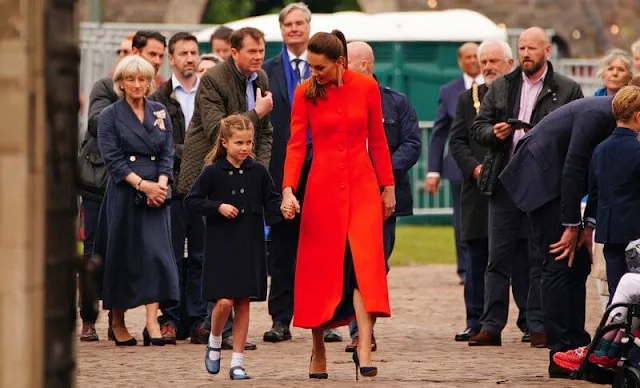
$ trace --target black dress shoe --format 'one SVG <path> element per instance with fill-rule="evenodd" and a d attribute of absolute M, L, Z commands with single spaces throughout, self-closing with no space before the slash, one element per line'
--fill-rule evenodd
<path fill-rule="evenodd" d="M 548 368 L 549 378 L 558 378 L 571 379 L 572 377 L 572 371 L 563 368 L 558 365 L 554 362 L 552 356 Z"/>
<path fill-rule="evenodd" d="M 531 334 L 527 332 L 524 332 L 522 336 L 521 341 L 523 343 L 530 343 L 531 341 Z"/>
<path fill-rule="evenodd" d="M 479 333 L 468 326 L 464 331 L 456 334 L 454 339 L 456 340 L 454 341 L 462 342 L 469 341 L 470 338 L 473 337 Z"/>
<path fill-rule="evenodd" d="M 324 331 L 324 342 L 330 343 L 333 342 L 341 342 L 342 340 L 342 335 L 336 330 L 338 329 L 328 329 Z"/>
<path fill-rule="evenodd" d="M 230 336 L 222 339 L 221 349 L 224 350 L 233 350 L 233 338 L 234 337 Z M 258 346 L 246 340 L 244 350 L 256 350 Z"/>
<path fill-rule="evenodd" d="M 266 342 L 270 342 L 275 343 L 290 340 L 292 339 L 291 333 L 289 328 L 283 324 L 279 322 L 274 322 L 272 328 L 268 331 L 264 333 L 263 340 Z"/>

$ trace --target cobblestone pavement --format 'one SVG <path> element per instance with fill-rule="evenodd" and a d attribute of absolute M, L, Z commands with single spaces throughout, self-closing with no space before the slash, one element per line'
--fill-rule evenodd
<path fill-rule="evenodd" d="M 354 367 L 349 354 L 343 352 L 347 338 L 347 328 L 341 328 L 345 342 L 328 345 L 328 365 L 329 381 L 308 381 L 307 376 L 311 345 L 310 332 L 294 328 L 292 341 L 278 344 L 262 343 L 262 333 L 271 326 L 266 303 L 252 303 L 252 318 L 249 336 L 258 346 L 258 350 L 245 353 L 245 367 L 254 379 L 241 382 L 230 382 L 227 372 L 231 354 L 223 351 L 223 369 L 218 376 L 208 375 L 204 368 L 204 346 L 180 342 L 177 346 L 153 347 L 141 347 L 141 334 L 144 323 L 144 308 L 139 308 L 126 313 L 130 330 L 138 338 L 139 346 L 132 348 L 116 348 L 112 342 L 106 341 L 106 314 L 101 314 L 97 327 L 102 341 L 95 343 L 77 343 L 78 364 L 77 387 L 222 387 L 241 386 L 282 388 L 297 387 L 351 387 L 356 385 L 366 387 L 497 387 L 587 387 L 590 383 L 567 380 L 551 380 L 546 377 L 548 351 L 544 349 L 533 349 L 520 341 L 521 334 L 515 325 L 515 303 L 511 302 L 510 320 L 502 336 L 503 347 L 469 348 L 466 344 L 453 342 L 453 333 L 464 328 L 464 315 L 462 287 L 458 285 L 454 266 L 450 265 L 395 267 L 388 274 L 393 318 L 380 320 L 376 327 L 378 350 L 373 356 L 380 371 L 375 379 L 362 378 L 356 384 Z M 593 331 L 601 313 L 595 292 L 595 285 L 590 280 L 587 315 L 589 331 Z"/>

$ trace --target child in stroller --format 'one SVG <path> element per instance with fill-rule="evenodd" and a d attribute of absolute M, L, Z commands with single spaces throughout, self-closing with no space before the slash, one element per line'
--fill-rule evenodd
<path fill-rule="evenodd" d="M 627 273 L 621 279 L 612 299 L 610 307 L 606 310 L 590 345 L 567 351 L 555 353 L 552 358 L 556 364 L 563 368 L 574 372 L 572 377 L 594 381 L 612 383 L 614 387 L 640 387 L 640 373 L 637 368 L 637 362 L 632 366 L 628 356 L 633 347 L 640 347 L 640 318 L 640 273 Z"/>

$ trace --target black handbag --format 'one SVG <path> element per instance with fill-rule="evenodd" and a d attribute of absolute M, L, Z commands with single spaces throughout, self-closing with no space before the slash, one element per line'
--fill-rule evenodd
<path fill-rule="evenodd" d="M 77 162 L 77 171 L 79 184 L 81 189 L 99 194 L 103 194 L 106 188 L 108 176 L 108 171 L 105 163 L 100 154 L 96 138 L 88 135 L 83 143 L 78 155 Z"/>
<path fill-rule="evenodd" d="M 134 203 L 136 206 L 143 207 L 149 207 L 147 203 L 147 198 L 146 194 L 141 191 L 137 190 L 136 189 L 134 196 Z M 168 203 L 166 202 L 172 198 L 172 191 L 171 186 L 169 186 L 167 194 L 165 201 L 161 207 L 162 207 Z"/>

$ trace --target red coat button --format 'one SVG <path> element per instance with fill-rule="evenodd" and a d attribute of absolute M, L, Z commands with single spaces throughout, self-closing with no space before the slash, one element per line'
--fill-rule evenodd
<path fill-rule="evenodd" d="M 344 189 L 346 188 L 346 184 L 345 183 L 341 183 L 340 186 L 343 190 Z"/>
<path fill-rule="evenodd" d="M 341 164 L 339 167 L 340 170 L 343 170 L 347 167 L 343 164 Z"/>
<path fill-rule="evenodd" d="M 342 145 L 340 145 L 339 147 L 338 145 L 338 150 L 340 151 L 344 151 L 345 149 L 346 148 Z"/>
<path fill-rule="evenodd" d="M 337 109 L 337 113 L 340 114 L 344 113 L 343 112 L 343 108 L 341 107 L 340 107 Z"/>

